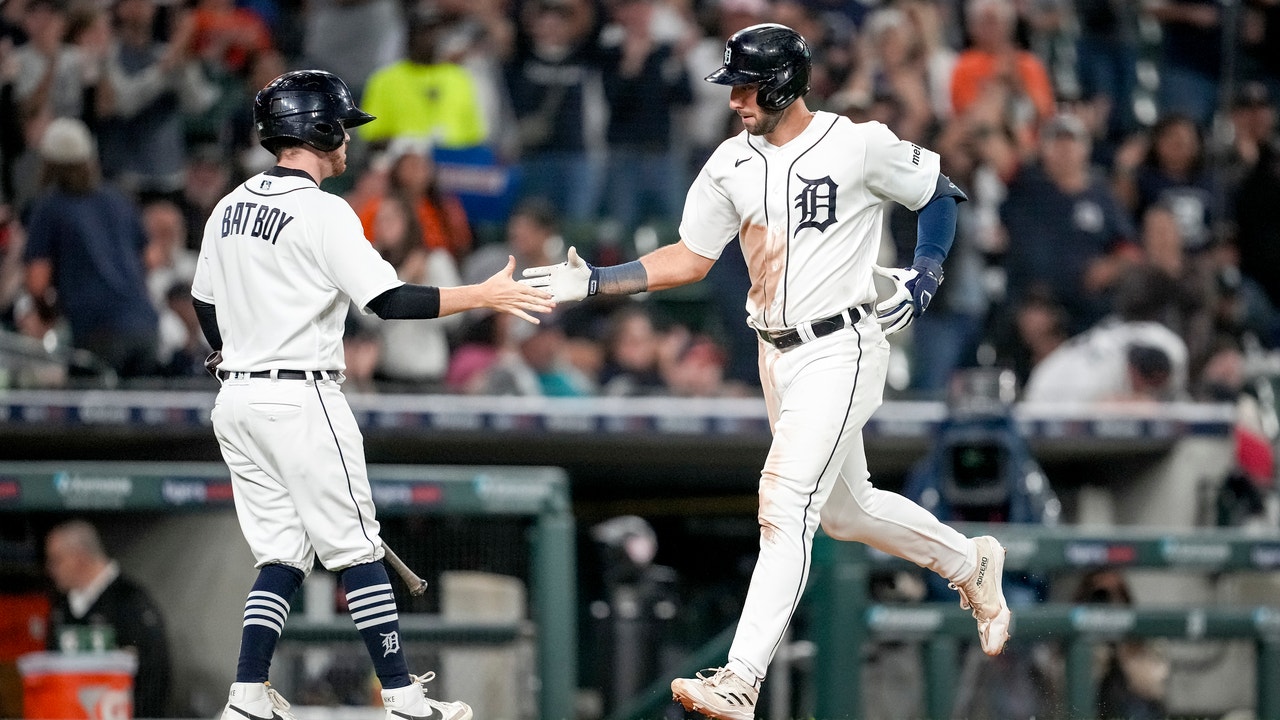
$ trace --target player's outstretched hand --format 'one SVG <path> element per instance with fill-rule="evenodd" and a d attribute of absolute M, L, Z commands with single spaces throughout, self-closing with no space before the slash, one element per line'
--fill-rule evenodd
<path fill-rule="evenodd" d="M 542 289 L 528 285 L 514 279 L 515 257 L 510 255 L 505 269 L 496 273 L 481 284 L 481 289 L 486 300 L 486 307 L 497 311 L 509 313 L 535 324 L 540 324 L 540 320 L 532 316 L 528 312 L 548 313 L 555 309 L 556 302 L 550 293 Z"/>
<path fill-rule="evenodd" d="M 524 280 L 518 281 L 533 288 L 541 288 L 549 291 L 556 302 L 574 301 L 581 300 L 591 294 L 590 289 L 593 267 L 579 257 L 574 246 L 568 249 L 566 262 L 553 265 L 528 268 L 523 271 Z"/>
<path fill-rule="evenodd" d="M 943 272 L 939 263 L 923 257 L 910 268 L 901 269 L 873 266 L 874 273 L 893 282 L 894 291 L 890 296 L 876 305 L 877 320 L 887 336 L 905 329 L 917 317 L 925 312 L 943 279 Z"/>

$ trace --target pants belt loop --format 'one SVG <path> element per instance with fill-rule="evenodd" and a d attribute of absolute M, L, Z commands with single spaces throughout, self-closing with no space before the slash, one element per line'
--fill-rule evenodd
<path fill-rule="evenodd" d="M 851 315 L 850 310 L 847 308 L 840 313 L 843 318 L 845 322 L 845 327 L 848 328 L 852 327 L 856 324 Z"/>
<path fill-rule="evenodd" d="M 814 335 L 810 321 L 801 321 L 795 328 L 803 342 L 809 342 L 815 340 L 816 336 Z"/>
<path fill-rule="evenodd" d="M 270 379 L 276 382 L 279 378 L 278 377 L 279 370 L 275 368 L 270 370 Z"/>

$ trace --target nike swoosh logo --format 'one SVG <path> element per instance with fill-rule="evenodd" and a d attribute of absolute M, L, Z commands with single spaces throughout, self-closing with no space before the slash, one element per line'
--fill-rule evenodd
<path fill-rule="evenodd" d="M 239 707 L 232 705 L 231 709 L 249 719 L 250 720 L 283 720 L 279 714 L 274 712 L 268 716 L 256 716 Z"/>
<path fill-rule="evenodd" d="M 753 157 L 749 156 L 746 158 L 737 160 L 735 163 L 735 168 L 748 161 L 752 159 L 752 158 Z"/>
<path fill-rule="evenodd" d="M 391 714 L 407 720 L 444 720 L 444 716 L 437 707 L 431 707 L 429 713 L 424 716 L 414 716 L 392 710 Z"/>

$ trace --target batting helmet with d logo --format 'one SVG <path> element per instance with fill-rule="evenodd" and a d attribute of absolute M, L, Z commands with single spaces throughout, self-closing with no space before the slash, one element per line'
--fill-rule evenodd
<path fill-rule="evenodd" d="M 764 110 L 781 111 L 809 91 L 811 56 L 807 43 L 796 31 L 783 25 L 770 23 L 751 26 L 737 32 L 727 40 L 723 67 L 704 78 L 709 82 L 730 86 L 758 84 L 757 103 Z"/>
<path fill-rule="evenodd" d="M 257 93 L 254 102 L 254 120 L 261 145 L 274 153 L 291 139 L 311 146 L 325 152 L 336 150 L 345 140 L 346 130 L 373 121 L 375 117 L 360 110 L 356 105 L 348 86 L 334 74 L 319 70 L 302 70 L 285 73 L 268 84 Z"/>

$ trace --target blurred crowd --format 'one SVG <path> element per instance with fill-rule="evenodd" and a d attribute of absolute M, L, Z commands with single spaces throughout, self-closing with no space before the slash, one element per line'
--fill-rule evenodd
<path fill-rule="evenodd" d="M 52 387 L 84 383 L 203 387 L 204 341 L 191 307 L 189 287 L 208 210 L 233 184 L 273 163 L 256 142 L 249 109 L 255 91 L 286 69 L 315 66 L 343 76 L 375 121 L 353 136 L 348 172 L 324 186 L 349 200 L 372 243 L 406 281 L 445 286 L 484 280 L 514 255 L 520 268 L 553 263 L 573 244 L 593 263 L 620 263 L 677 237 L 684 192 L 717 143 L 742 129 L 722 88 L 700 80 L 722 63 L 724 38 L 742 27 L 765 21 L 786 23 L 809 39 L 814 61 L 809 106 L 887 125 L 900 137 L 939 151 L 945 172 L 968 193 L 939 300 L 897 342 L 906 361 L 890 378 L 896 391 L 926 396 L 943 392 L 954 369 L 981 365 L 1013 368 L 1027 399 L 1111 400 L 1233 397 L 1246 380 L 1246 357 L 1280 343 L 1280 154 L 1275 125 L 1280 86 L 1280 2 L 1263 0 L 309 0 L 3 0 L 0 11 L 0 385 Z M 746 268 L 734 243 L 704 283 L 694 289 L 566 306 L 540 325 L 479 313 L 436 321 L 382 321 L 351 312 L 347 332 L 347 382 L 354 390 L 574 396 L 660 394 L 706 397 L 757 393 L 756 340 L 745 324 Z M 881 264 L 910 264 L 915 230 L 914 214 L 895 206 L 884 229 Z"/>

